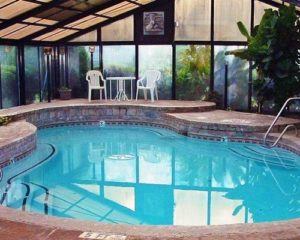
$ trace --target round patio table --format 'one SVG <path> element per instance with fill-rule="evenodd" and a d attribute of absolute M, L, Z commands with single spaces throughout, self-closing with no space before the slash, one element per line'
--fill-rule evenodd
<path fill-rule="evenodd" d="M 122 101 L 129 100 L 126 94 L 125 89 L 125 83 L 126 81 L 130 81 L 131 93 L 131 101 L 133 98 L 133 86 L 132 82 L 137 78 L 134 77 L 107 77 L 106 80 L 110 81 L 110 98 L 112 101 L 112 81 L 117 81 L 117 93 L 115 98 L 113 99 L 115 100 Z"/>

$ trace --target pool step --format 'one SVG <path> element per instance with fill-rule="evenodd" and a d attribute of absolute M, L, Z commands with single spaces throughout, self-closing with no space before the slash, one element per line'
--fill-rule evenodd
<path fill-rule="evenodd" d="M 23 183 L 19 182 L 13 182 L 7 189 L 5 193 L 2 194 L 1 199 L 1 205 L 3 206 L 10 207 L 16 209 L 22 209 L 24 205 L 24 201 L 26 200 L 28 196 L 26 196 L 27 189 L 25 185 Z"/>
<path fill-rule="evenodd" d="M 295 154 L 289 151 L 282 149 L 273 148 L 273 149 L 263 147 L 265 146 L 257 145 L 250 145 L 248 146 L 243 146 L 247 149 L 256 153 L 265 155 L 265 156 L 269 155 L 274 156 L 278 156 L 283 158 L 292 159 L 290 160 L 295 160 Z"/>
<path fill-rule="evenodd" d="M 243 147 L 238 149 L 234 148 L 229 148 L 229 149 L 234 155 L 261 163 L 266 165 L 270 165 L 278 167 L 282 167 L 288 169 L 294 169 L 299 168 L 299 165 L 297 164 L 296 157 L 291 154 L 288 154 L 288 152 L 282 152 L 278 153 L 275 149 L 262 149 L 255 147 L 251 147 L 245 146 Z"/>
<path fill-rule="evenodd" d="M 48 207 L 49 203 L 49 192 L 48 188 L 39 184 L 33 183 L 35 182 L 31 182 L 27 184 L 34 190 L 30 200 L 30 206 L 31 206 L 37 211 L 43 214 L 48 215 L 49 209 Z"/>

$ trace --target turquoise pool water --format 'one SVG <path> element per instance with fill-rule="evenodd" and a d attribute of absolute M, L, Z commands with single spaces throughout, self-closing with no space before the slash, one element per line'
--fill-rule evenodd
<path fill-rule="evenodd" d="M 283 149 L 267 149 L 259 145 L 238 143 L 205 141 L 185 137 L 164 129 L 129 126 L 72 126 L 39 130 L 38 135 L 38 149 L 23 161 L 18 162 L 4 169 L 3 178 L 0 184 L 0 200 L 2 205 L 21 210 L 62 217 L 93 220 L 107 223 L 161 225 L 211 225 L 239 223 L 262 222 L 300 218 L 300 157 Z"/>

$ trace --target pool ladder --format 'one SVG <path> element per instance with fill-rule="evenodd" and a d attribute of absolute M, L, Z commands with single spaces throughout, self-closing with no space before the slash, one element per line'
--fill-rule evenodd
<path fill-rule="evenodd" d="M 294 124 L 290 124 L 286 126 L 274 143 L 272 145 L 268 145 L 266 140 L 271 131 L 273 127 L 276 123 L 284 110 L 286 107 L 291 101 L 300 100 L 300 97 L 294 97 L 286 100 L 286 101 L 280 110 L 270 126 L 264 136 L 263 141 L 264 145 L 270 148 L 271 148 L 275 147 L 283 136 L 287 131 L 288 129 L 293 128 L 295 129 L 296 136 L 298 135 L 298 131 L 296 126 Z"/>

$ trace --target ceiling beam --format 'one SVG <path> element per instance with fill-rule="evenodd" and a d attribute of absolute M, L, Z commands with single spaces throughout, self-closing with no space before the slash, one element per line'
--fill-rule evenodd
<path fill-rule="evenodd" d="M 74 16 L 68 18 L 53 25 L 49 26 L 49 27 L 36 32 L 25 37 L 19 40 L 23 40 L 27 41 L 35 39 L 35 38 L 52 31 L 58 28 L 63 28 L 64 26 L 73 22 L 81 19 L 87 16 L 95 14 L 95 13 L 110 7 L 119 3 L 123 2 L 125 0 L 111 0 L 107 2 L 98 6 L 96 6 L 84 12 Z"/>
<path fill-rule="evenodd" d="M 297 6 L 300 6 L 295 4 L 295 1 L 290 0 L 288 1 L 284 0 L 286 1 L 282 1 L 282 3 L 280 3 L 270 0 L 257 0 L 259 1 L 267 4 L 271 6 L 276 7 L 278 8 L 284 4 L 284 2 L 288 2 L 294 4 Z M 299 15 L 300 15 L 300 11 L 296 9 L 296 13 Z"/>
<path fill-rule="evenodd" d="M 17 16 L 7 20 L 0 24 L 0 30 L 4 29 L 10 26 L 23 21 L 24 20 L 30 17 L 33 17 L 42 12 L 58 5 L 67 1 L 68 0 L 55 0 L 48 3 L 45 3 L 39 7 L 35 8 Z"/>
<path fill-rule="evenodd" d="M 257 0 L 264 3 L 265 3 L 274 7 L 278 7 L 282 5 L 282 3 L 280 3 L 270 0 Z"/>
<path fill-rule="evenodd" d="M 292 3 L 295 4 L 295 5 L 300 7 L 300 1 L 298 0 L 284 0 L 284 2 Z"/>
<path fill-rule="evenodd" d="M 19 45 L 40 46 L 55 46 L 57 45 L 53 42 L 45 41 L 27 41 L 25 42 L 12 39 L 4 39 L 0 38 L 0 45 L 10 45 L 15 46 Z"/>
<path fill-rule="evenodd" d="M 300 1 L 298 0 L 282 0 L 282 3 L 279 3 L 272 0 L 259 0 L 257 1 L 263 2 L 272 6 L 277 7 L 278 7 L 284 4 L 284 3 L 288 3 L 293 4 L 296 6 L 299 6 L 300 8 Z"/>

